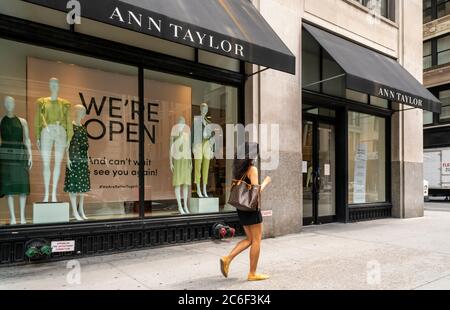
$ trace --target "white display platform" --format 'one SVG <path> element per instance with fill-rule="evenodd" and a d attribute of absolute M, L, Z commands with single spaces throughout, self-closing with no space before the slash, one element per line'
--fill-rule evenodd
<path fill-rule="evenodd" d="M 190 213 L 194 214 L 207 213 L 218 213 L 219 211 L 219 198 L 191 198 L 190 201 Z"/>
<path fill-rule="evenodd" d="M 70 221 L 70 203 L 33 203 L 33 224 L 41 224 L 62 223 L 66 223 Z"/>

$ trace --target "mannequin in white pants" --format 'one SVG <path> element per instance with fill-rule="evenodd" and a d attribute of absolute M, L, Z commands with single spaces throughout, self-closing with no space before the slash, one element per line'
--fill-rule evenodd
<path fill-rule="evenodd" d="M 170 146 L 170 168 L 173 174 L 173 184 L 180 214 L 190 214 L 187 202 L 191 185 L 192 164 L 191 151 L 190 134 L 186 130 L 186 122 L 184 117 L 180 117 L 177 124 L 172 130 Z M 181 197 L 181 187 L 183 189 L 184 209 Z"/>
<path fill-rule="evenodd" d="M 35 125 L 37 140 L 37 145 L 41 153 L 43 161 L 43 170 L 45 193 L 43 202 L 49 202 L 51 169 L 51 162 L 53 147 L 55 148 L 54 155 L 53 183 L 52 190 L 52 202 L 57 202 L 57 189 L 61 171 L 61 167 L 65 152 L 67 153 L 73 133 L 70 108 L 70 103 L 63 99 L 58 98 L 59 88 L 59 80 L 55 78 L 51 78 L 49 83 L 49 87 L 51 92 L 51 97 L 47 98 L 42 98 L 38 100 L 38 110 L 36 114 Z M 67 167 L 72 166 L 68 155 L 67 156 Z"/>
<path fill-rule="evenodd" d="M 17 171 L 17 162 L 11 163 L 10 158 L 7 158 L 8 150 L 12 152 L 11 143 L 12 147 L 26 150 L 26 158 L 19 158 L 14 155 L 13 161 L 20 160 L 18 161 L 26 160 L 25 164 L 29 171 L 32 167 L 32 156 L 31 143 L 27 121 L 25 119 L 16 117 L 15 112 L 15 99 L 9 96 L 5 98 L 5 105 L 6 115 L 0 119 L 0 128 L 3 128 L 2 124 L 4 119 L 12 121 L 16 120 L 17 127 L 15 128 L 23 131 L 15 134 L 23 135 L 22 141 L 2 141 L 1 152 L 3 157 L 3 150 L 6 150 L 5 158 L 2 157 L 2 161 L 7 160 L 5 167 L 2 167 L 1 176 L 2 180 L 0 182 L 9 182 L 14 184 L 3 184 L 6 186 L 1 186 L 3 191 L 7 191 L 6 195 L 10 216 L 10 225 L 17 225 L 15 214 L 15 196 L 19 197 L 20 214 L 21 224 L 26 224 L 25 211 L 27 199 L 29 192 L 29 177 L 28 172 L 21 171 Z M 17 180 L 11 180 L 11 173 L 17 175 L 17 173 L 21 174 L 19 177 L 19 185 Z M 10 135 L 5 132 L 1 132 L 2 136 Z M 14 171 L 3 171 L 3 169 L 8 170 L 10 167 Z"/>

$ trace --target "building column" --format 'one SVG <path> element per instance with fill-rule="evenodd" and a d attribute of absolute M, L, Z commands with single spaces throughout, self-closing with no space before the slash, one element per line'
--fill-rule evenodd
<path fill-rule="evenodd" d="M 422 110 L 416 109 L 400 112 L 394 114 L 392 122 L 392 180 L 393 216 L 399 218 L 407 218 L 422 217 L 424 213 L 423 178 L 423 114 Z M 422 24 L 417 22 L 421 20 L 422 16 L 422 0 L 398 0 L 399 7 L 397 11 L 400 30 L 399 35 L 399 62 L 414 76 L 421 82 L 423 77 L 422 60 L 423 28 Z M 411 107 L 394 104 L 394 109 L 398 110 L 407 109 Z"/>
<path fill-rule="evenodd" d="M 300 232 L 302 225 L 302 134 L 301 83 L 300 79 L 301 75 L 300 65 L 301 55 L 301 18 L 300 14 L 302 1 L 265 0 L 261 1 L 253 0 L 254 4 L 284 42 L 297 57 L 297 71 L 296 76 L 274 70 L 268 70 L 256 75 L 247 81 L 246 98 L 251 106 L 247 108 L 247 116 L 252 118 L 254 122 L 269 125 L 279 125 L 279 164 L 277 170 L 261 171 L 261 181 L 267 176 L 272 177 L 272 183 L 262 195 L 262 210 L 267 211 L 272 211 L 274 215 L 264 218 L 264 237 L 273 237 Z M 253 66 L 254 72 L 264 68 Z"/>

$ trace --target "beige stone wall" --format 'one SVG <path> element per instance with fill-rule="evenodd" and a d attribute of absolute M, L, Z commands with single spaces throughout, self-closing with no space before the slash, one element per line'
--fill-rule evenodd
<path fill-rule="evenodd" d="M 351 0 L 253 0 L 254 4 L 282 39 L 297 56 L 297 76 L 292 76 L 272 70 L 266 71 L 247 82 L 247 115 L 255 121 L 280 124 L 281 140 L 280 168 L 275 171 L 263 172 L 263 175 L 271 175 L 274 182 L 263 198 L 263 210 L 273 210 L 273 216 L 265 219 L 265 236 L 275 236 L 298 231 L 302 224 L 302 181 L 300 168 L 302 159 L 301 140 L 302 135 L 301 114 L 301 26 L 302 20 L 308 21 L 398 59 L 401 64 L 421 82 L 422 74 L 422 0 L 397 0 L 396 10 L 397 14 L 396 22 L 381 18 L 373 18 L 364 7 Z M 395 114 L 392 125 L 393 166 L 393 191 L 394 215 L 400 217 L 423 216 L 422 176 L 423 154 L 422 111 L 412 110 L 407 112 Z M 257 71 L 259 67 L 253 66 L 252 70 Z"/>
<path fill-rule="evenodd" d="M 303 18 L 307 20 L 341 35 L 389 55 L 396 58 L 398 54 L 398 32 L 399 34 L 398 24 L 382 17 L 374 18 L 368 13 L 368 9 L 353 0 L 304 0 L 304 11 Z"/>
<path fill-rule="evenodd" d="M 265 236 L 270 237 L 288 234 L 300 231 L 302 224 L 302 206 L 301 141 L 302 137 L 301 112 L 301 75 L 300 60 L 297 56 L 297 75 L 291 75 L 273 70 L 265 71 L 248 82 L 253 88 L 253 99 L 251 109 L 254 120 L 258 120 L 258 110 L 260 110 L 259 121 L 264 124 L 278 124 L 280 128 L 280 165 L 275 171 L 262 171 L 262 178 L 269 174 L 274 181 L 264 194 L 262 200 L 263 210 L 273 210 L 273 216 L 265 218 Z M 303 1 L 287 0 L 262 0 L 260 1 L 253 1 L 255 5 L 281 38 L 295 55 L 301 55 L 301 9 Z M 254 70 L 258 70 L 258 67 L 254 66 Z"/>
<path fill-rule="evenodd" d="M 402 218 L 417 217 L 423 216 L 424 212 L 423 185 L 423 111 L 416 109 L 394 114 L 392 127 L 393 163 L 393 190 L 394 216 Z M 423 58 L 422 40 L 422 26 L 420 22 L 422 21 L 422 0 L 399 0 L 399 22 L 400 28 L 399 45 L 400 49 L 398 58 L 400 63 L 414 76 L 420 81 L 422 81 L 423 71 L 422 56 Z M 408 109 L 407 105 L 403 108 Z"/>

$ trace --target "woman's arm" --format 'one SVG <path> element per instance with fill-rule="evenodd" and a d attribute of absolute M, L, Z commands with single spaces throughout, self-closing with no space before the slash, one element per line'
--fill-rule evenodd
<path fill-rule="evenodd" d="M 259 173 L 257 168 L 253 166 L 249 169 L 248 176 L 250 180 L 252 185 L 259 185 Z M 267 176 L 261 185 L 261 192 L 263 192 L 267 186 L 271 183 L 271 178 Z"/>

